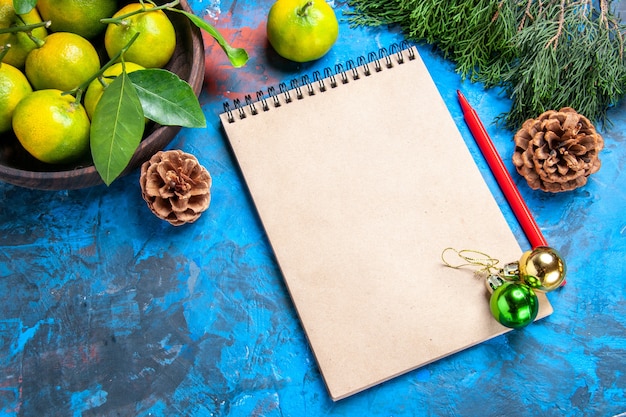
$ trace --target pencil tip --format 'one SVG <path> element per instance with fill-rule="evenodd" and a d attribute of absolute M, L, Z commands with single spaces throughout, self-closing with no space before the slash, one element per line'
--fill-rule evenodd
<path fill-rule="evenodd" d="M 460 90 L 457 90 L 458 99 L 462 109 L 464 113 L 467 112 L 471 111 L 471 108 L 468 101 L 467 100 Z"/>

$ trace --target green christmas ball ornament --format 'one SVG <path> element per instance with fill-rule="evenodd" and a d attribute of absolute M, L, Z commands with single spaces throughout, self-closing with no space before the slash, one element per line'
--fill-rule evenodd
<path fill-rule="evenodd" d="M 563 283 L 566 273 L 566 266 L 564 261 L 556 250 L 550 247 L 541 246 L 532 250 L 524 252 L 519 262 L 519 271 L 522 282 L 531 287 L 546 292 L 551 291 L 557 288 Z"/>
<path fill-rule="evenodd" d="M 505 282 L 493 291 L 490 300 L 490 306 L 491 312 L 495 319 L 501 324 L 507 327 L 517 329 L 525 326 L 533 322 L 538 313 L 539 303 L 537 297 L 532 288 L 526 285 L 512 282 Z"/>

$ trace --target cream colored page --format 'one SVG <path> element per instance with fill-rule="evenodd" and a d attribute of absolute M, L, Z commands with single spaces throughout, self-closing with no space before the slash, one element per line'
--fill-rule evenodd
<path fill-rule="evenodd" d="M 394 68 L 381 70 L 365 77 L 360 67 L 360 79 L 353 80 L 349 72 L 347 85 L 337 76 L 338 86 L 319 93 L 319 84 L 313 84 L 317 93 L 297 100 L 291 92 L 292 102 L 275 108 L 269 99 L 269 110 L 240 120 L 236 111 L 234 124 L 221 117 L 235 154 L 332 397 L 341 398 L 507 331 L 491 317 L 485 285 L 468 270 L 455 270 L 442 266 L 441 253 L 447 247 L 479 249 L 506 262 L 519 259 L 522 251 L 475 164 L 417 52 L 414 59 L 398 65 L 393 55 Z M 546 298 L 541 297 L 541 317 L 552 312 Z"/>

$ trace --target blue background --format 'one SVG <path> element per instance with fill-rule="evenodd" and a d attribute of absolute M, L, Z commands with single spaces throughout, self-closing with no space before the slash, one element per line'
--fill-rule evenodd
<path fill-rule="evenodd" d="M 626 411 L 626 266 L 626 233 L 625 110 L 623 105 L 609 111 L 614 128 L 603 132 L 602 167 L 583 188 L 555 195 L 531 190 L 512 168 L 513 132 L 494 126 L 493 120 L 508 109 L 511 102 L 497 91 L 464 81 L 455 73 L 453 64 L 441 58 L 429 45 L 419 45 L 419 50 L 470 149 L 523 248 L 530 248 L 463 121 L 455 93 L 460 88 L 480 115 L 549 243 L 560 251 L 568 264 L 567 286 L 549 294 L 555 314 L 520 331 L 514 331 L 335 403 L 329 398 L 264 233 L 217 119 L 223 103 L 348 60 L 404 39 L 396 28 L 350 28 L 344 15 L 345 2 L 332 2 L 340 21 L 340 38 L 329 54 L 313 64 L 293 64 L 279 58 L 267 44 L 264 23 L 271 1 L 190 1 L 195 13 L 216 26 L 235 46 L 245 47 L 251 56 L 246 68 L 233 69 L 213 40 L 205 36 L 206 76 L 200 100 L 208 122 L 207 129 L 183 129 L 168 147 L 194 154 L 213 176 L 212 204 L 197 222 L 177 228 L 153 216 L 141 197 L 137 171 L 106 186 L 66 191 L 37 191 L 0 183 L 0 293 L 0 416 L 388 416 L 612 416 Z"/>

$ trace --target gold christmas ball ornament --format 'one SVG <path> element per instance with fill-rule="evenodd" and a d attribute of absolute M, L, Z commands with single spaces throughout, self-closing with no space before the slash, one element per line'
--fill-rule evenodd
<path fill-rule="evenodd" d="M 519 262 L 519 269 L 520 279 L 527 285 L 535 289 L 548 292 L 557 288 L 563 283 L 566 273 L 566 265 L 564 261 L 557 251 L 550 247 L 541 246 L 531 250 L 524 252 Z"/>

